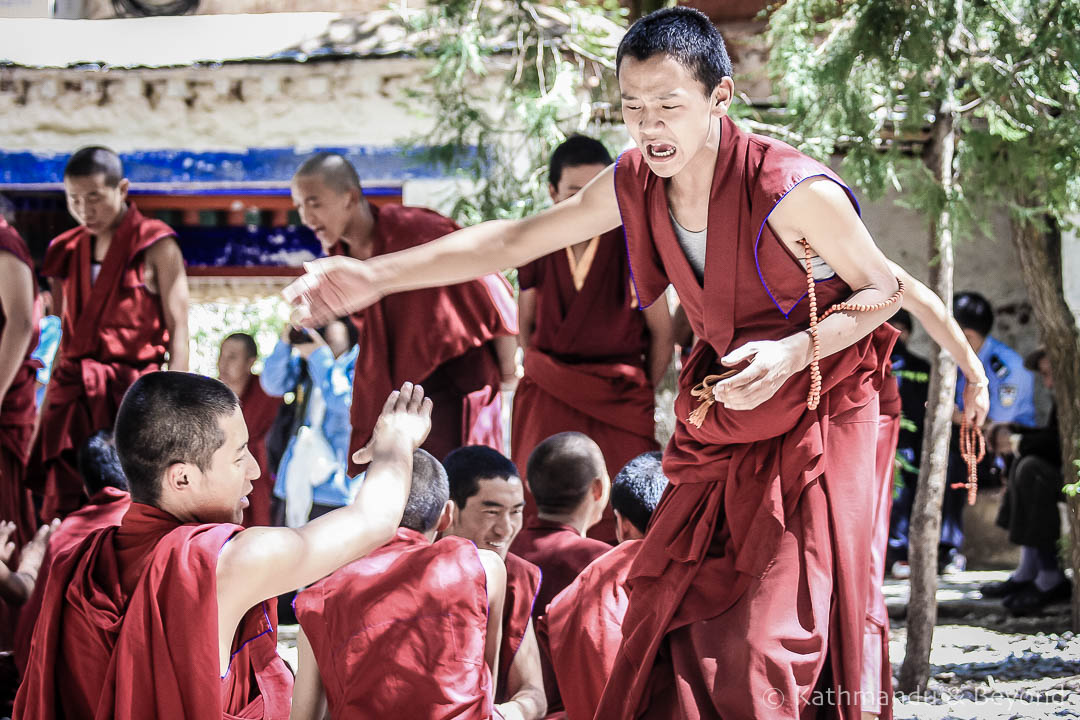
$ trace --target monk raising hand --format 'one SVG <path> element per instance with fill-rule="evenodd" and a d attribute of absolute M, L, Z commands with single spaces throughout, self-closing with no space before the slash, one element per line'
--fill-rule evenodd
<path fill-rule="evenodd" d="M 297 529 L 239 527 L 258 468 L 247 446 L 247 429 L 236 395 L 219 381 L 187 373 L 159 372 L 140 377 L 127 393 L 117 415 L 115 443 L 131 488 L 132 505 L 119 526 L 95 531 L 70 553 L 60 555 L 51 572 L 15 712 L 21 718 L 95 717 L 142 718 L 288 717 L 293 678 L 277 654 L 273 599 L 284 592 L 308 585 L 393 538 L 410 491 L 413 453 L 429 433 L 431 406 L 421 387 L 406 383 L 388 398 L 369 444 L 372 465 L 354 502 Z"/>

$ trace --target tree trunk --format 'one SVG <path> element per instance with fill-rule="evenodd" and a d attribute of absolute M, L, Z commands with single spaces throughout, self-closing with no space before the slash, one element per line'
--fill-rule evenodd
<path fill-rule="evenodd" d="M 906 621 L 907 627 L 906 653 L 900 672 L 899 690 L 907 693 L 920 692 L 926 688 L 929 678 L 929 661 L 936 618 L 937 562 L 941 523 L 941 509 L 945 489 L 952 411 L 955 405 L 956 364 L 949 354 L 938 348 L 933 359 L 924 429 L 922 459 L 911 517 L 909 538 L 910 592 Z M 925 160 L 933 170 L 946 195 L 947 203 L 932 224 L 930 244 L 931 268 L 931 286 L 950 309 L 953 292 L 953 275 L 952 218 L 948 201 L 952 197 L 954 156 L 956 143 L 954 105 L 949 97 L 938 112 L 926 150 Z"/>
<path fill-rule="evenodd" d="M 1016 218 L 1012 225 L 1012 237 L 1019 254 L 1022 274 L 1051 364 L 1062 444 L 1063 466 L 1066 482 L 1076 482 L 1076 462 L 1080 455 L 1080 405 L 1076 400 L 1080 395 L 1080 334 L 1075 317 L 1064 296 L 1060 234 L 1056 226 L 1044 233 L 1035 223 Z M 1072 623 L 1074 631 L 1080 632 L 1080 594 L 1075 589 L 1080 583 L 1080 496 L 1072 496 L 1068 502 L 1071 537 L 1069 562 L 1073 568 L 1074 588 L 1072 603 Z M 1019 204 L 1031 206 L 1020 197 Z"/>

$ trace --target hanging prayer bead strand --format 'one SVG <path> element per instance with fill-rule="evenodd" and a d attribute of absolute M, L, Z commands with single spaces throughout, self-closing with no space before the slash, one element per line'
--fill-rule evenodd
<path fill-rule="evenodd" d="M 961 456 L 967 466 L 968 474 L 968 480 L 964 483 L 954 483 L 950 487 L 954 489 L 966 488 L 968 492 L 968 505 L 974 505 L 976 501 L 978 485 L 977 476 L 977 465 L 985 458 L 985 437 L 979 428 L 971 423 L 965 417 L 960 427 L 959 443 Z"/>

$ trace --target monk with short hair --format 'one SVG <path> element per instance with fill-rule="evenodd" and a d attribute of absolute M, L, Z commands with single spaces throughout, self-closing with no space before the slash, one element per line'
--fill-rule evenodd
<path fill-rule="evenodd" d="M 368 445 L 357 453 L 371 465 L 354 503 L 329 513 L 298 529 L 239 526 L 259 469 L 247 446 L 248 434 L 237 396 L 219 381 L 188 373 L 158 372 L 140 377 L 126 394 L 116 420 L 116 445 L 131 488 L 132 503 L 119 526 L 97 530 L 54 562 L 33 639 L 26 675 L 16 701 L 15 716 L 30 719 L 75 718 L 288 718 L 293 678 L 277 653 L 273 598 L 310 584 L 387 542 L 395 534 L 410 491 L 413 453 L 429 430 L 431 404 L 420 387 L 406 384 L 388 397 Z"/>
<path fill-rule="evenodd" d="M 220 379 L 238 396 L 249 434 L 249 449 L 255 458 L 260 470 L 260 477 L 253 483 L 254 489 L 249 498 L 249 507 L 244 511 L 244 527 L 271 525 L 271 506 L 274 475 L 267 456 L 266 439 L 274 423 L 281 401 L 280 397 L 269 395 L 264 389 L 258 375 L 251 371 L 258 357 L 258 348 L 254 337 L 248 333 L 234 332 L 225 337 L 221 342 L 217 366 Z"/>
<path fill-rule="evenodd" d="M 451 521 L 443 535 L 463 537 L 475 543 L 478 548 L 496 552 L 505 562 L 506 586 L 502 632 L 496 681 L 496 709 L 505 720 L 535 720 L 546 715 L 546 704 L 539 650 L 532 620 L 532 612 L 541 583 L 540 568 L 508 551 L 521 528 L 524 505 L 524 488 L 517 469 L 511 460 L 492 448 L 484 446 L 467 446 L 451 452 L 443 462 L 448 475 L 451 503 Z"/>
<path fill-rule="evenodd" d="M 517 315 L 510 286 L 500 275 L 494 273 L 469 282 L 389 297 L 351 316 L 363 341 L 356 362 L 351 411 L 354 447 L 374 421 L 385 394 L 405 380 L 419 379 L 434 404 L 433 430 L 424 448 L 440 459 L 454 449 L 471 443 L 502 447 L 501 386 L 516 383 Z M 363 260 L 428 242 L 459 229 L 453 221 L 429 209 L 392 204 L 376 206 L 365 199 L 357 172 L 345 156 L 322 151 L 302 162 L 292 181 L 292 194 L 303 223 L 313 231 L 327 254 Z"/>
<path fill-rule="evenodd" d="M 661 453 L 655 451 L 636 456 L 619 471 L 612 482 L 611 503 L 614 508 L 620 544 L 592 562 L 562 591 L 552 600 L 538 624 L 541 646 L 547 649 L 557 680 L 562 701 L 568 720 L 591 720 L 594 716 L 622 640 L 622 625 L 628 603 L 629 590 L 627 580 L 631 566 L 640 548 L 651 517 L 667 484 L 661 465 Z"/>
<path fill-rule="evenodd" d="M 655 389 L 669 366 L 673 351 L 672 319 L 664 296 L 643 310 L 635 303 L 622 229 L 616 229 L 533 261 L 518 269 L 520 342 L 525 351 L 524 374 L 515 394 L 511 427 L 513 460 L 524 468 L 531 452 L 541 441 L 560 431 L 578 431 L 588 436 L 601 448 L 610 476 L 636 454 L 660 448 L 655 438 Z M 571 198 L 613 162 L 602 142 L 590 137 L 575 134 L 557 147 L 551 155 L 548 177 L 551 200 L 557 203 Z M 589 529 L 589 537 L 615 543 L 614 521 L 608 506 L 601 521 Z M 535 517 L 535 502 L 527 491 L 526 522 Z"/>
<path fill-rule="evenodd" d="M 423 246 L 364 261 L 339 257 L 316 261 L 285 293 L 297 305 L 296 320 L 313 323 L 395 292 L 453 283 L 553 252 L 623 225 L 638 306 L 650 306 L 674 284 L 697 341 L 680 375 L 675 430 L 663 460 L 670 482 L 631 570 L 624 640 L 596 715 L 603 718 L 801 717 L 812 701 L 832 697 L 843 720 L 859 719 L 873 511 L 878 394 L 896 331 L 882 325 L 899 306 L 903 289 L 861 220 L 854 194 L 831 169 L 776 139 L 745 132 L 728 116 L 735 94 L 732 66 L 720 33 L 704 13 L 684 7 L 662 9 L 638 20 L 622 38 L 616 61 L 624 120 L 635 145 L 575 196 L 533 217 L 478 224 Z"/>
<path fill-rule="evenodd" d="M 77 449 L 94 431 L 112 427 L 121 399 L 128 388 L 140 375 L 160 369 L 167 359 L 170 370 L 188 370 L 188 288 L 184 263 L 174 231 L 161 221 L 145 217 L 128 198 L 129 180 L 124 177 L 120 157 L 110 149 L 93 145 L 76 151 L 64 169 L 64 186 L 69 211 L 80 225 L 52 240 L 46 252 L 41 273 L 51 279 L 57 307 L 61 308 L 62 336 L 43 404 L 39 439 L 44 476 L 40 491 L 44 496 L 41 513 L 43 519 L 66 515 L 86 502 L 76 464 Z"/>
<path fill-rule="evenodd" d="M 321 720 L 325 717 L 347 718 L 432 717 L 489 719 L 493 714 L 494 676 L 498 666 L 506 572 L 500 555 L 457 536 L 434 540 L 450 523 L 449 488 L 445 468 L 423 449 L 414 452 L 411 493 L 394 540 L 297 594 L 294 605 L 301 628 L 298 638 L 299 657 L 291 720 Z"/>

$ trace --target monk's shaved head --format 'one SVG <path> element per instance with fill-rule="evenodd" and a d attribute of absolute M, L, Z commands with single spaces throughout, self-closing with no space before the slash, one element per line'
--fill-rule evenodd
<path fill-rule="evenodd" d="M 449 485 L 446 471 L 440 462 L 428 452 L 418 448 L 413 454 L 412 484 L 400 526 L 425 534 L 435 528 L 449 499 Z"/>
<path fill-rule="evenodd" d="M 329 152 L 320 152 L 303 161 L 293 177 L 304 177 L 315 176 L 320 178 L 326 186 L 338 193 L 343 193 L 353 190 L 362 192 L 359 176 L 351 163 L 343 156 L 337 153 Z"/>
<path fill-rule="evenodd" d="M 64 178 L 85 178 L 97 175 L 103 175 L 107 187 L 117 187 L 123 178 L 123 168 L 119 155 L 110 149 L 102 146 L 89 146 L 77 150 L 69 159 L 65 167 Z"/>
<path fill-rule="evenodd" d="M 239 407 L 238 397 L 221 381 L 192 373 L 170 372 L 150 372 L 137 380 L 127 391 L 118 411 L 115 426 L 114 439 L 123 469 L 128 479 L 133 500 L 155 506 L 160 500 L 162 478 L 169 467 L 177 463 L 190 463 L 205 472 L 210 468 L 213 455 L 226 442 L 221 420 L 234 414 Z"/>
<path fill-rule="evenodd" d="M 658 504 L 668 481 L 662 470 L 662 455 L 658 450 L 642 454 L 630 460 L 617 474 L 612 482 L 611 501 L 613 509 L 626 519 L 644 535 L 652 515 Z"/>
<path fill-rule="evenodd" d="M 531 454 L 528 461 L 526 475 L 528 486 L 535 498 L 538 509 L 543 512 L 554 513 L 571 512 L 579 507 L 588 494 L 595 480 L 605 476 L 605 462 L 599 446 L 588 436 L 577 432 L 565 432 L 551 436 L 538 445 Z"/>

